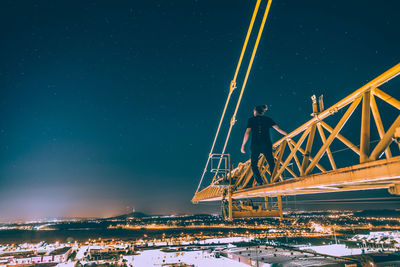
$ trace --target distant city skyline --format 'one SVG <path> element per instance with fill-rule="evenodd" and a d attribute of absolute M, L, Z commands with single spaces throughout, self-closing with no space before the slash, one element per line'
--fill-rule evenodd
<path fill-rule="evenodd" d="M 219 202 L 194 205 L 190 202 L 199 180 L 235 68 L 254 5 L 254 1 L 112 1 L 12 1 L 0 2 L 0 23 L 3 35 L 0 45 L 0 221 L 27 220 L 54 217 L 111 217 L 133 209 L 150 214 L 191 214 L 220 212 Z M 254 105 L 268 104 L 270 116 L 284 129 L 290 132 L 309 119 L 311 108 L 310 96 L 324 94 L 325 106 L 330 106 L 397 63 L 399 59 L 398 1 L 390 0 L 377 4 L 371 1 L 318 1 L 298 2 L 281 0 L 272 2 L 270 14 L 228 148 L 234 164 L 247 160 L 249 156 L 240 154 L 240 146 L 247 120 Z M 324 203 L 325 195 L 289 197 L 288 206 L 299 209 L 323 209 L 335 207 L 339 209 L 392 208 L 400 207 L 400 199 L 382 190 L 330 194 L 329 198 L 347 199 L 363 197 L 367 200 Z M 386 92 L 399 99 L 400 78 L 391 80 Z M 388 124 L 395 114 L 385 114 Z M 272 132 L 273 141 L 281 137 Z"/>

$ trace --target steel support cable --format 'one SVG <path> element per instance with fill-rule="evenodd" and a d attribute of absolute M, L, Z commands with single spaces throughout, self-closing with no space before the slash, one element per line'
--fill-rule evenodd
<path fill-rule="evenodd" d="M 213 153 L 216 142 L 219 135 L 219 132 L 223 121 L 225 116 L 226 111 L 230 101 L 231 96 L 233 92 L 236 87 L 236 81 L 242 62 L 247 46 L 252 30 L 256 16 L 258 12 L 261 1 L 262 0 L 257 0 L 256 6 L 255 6 L 249 27 L 246 36 L 241 52 L 240 56 L 235 72 L 234 77 L 230 84 L 229 92 L 227 98 L 221 117 L 219 123 L 208 157 L 206 164 L 204 169 L 198 186 L 196 190 L 196 194 L 198 192 L 200 188 L 206 172 L 210 161 L 211 155 Z"/>
<path fill-rule="evenodd" d="M 246 73 L 244 80 L 238 100 L 235 109 L 234 113 L 231 119 L 230 125 L 225 142 L 223 149 L 221 154 L 224 154 L 228 143 L 234 123 L 235 125 L 237 112 L 240 105 L 247 82 L 252 66 L 257 50 L 263 31 L 266 21 L 270 8 L 272 1 L 273 0 L 268 0 L 267 6 L 265 10 L 264 14 L 259 31 L 257 37 L 253 50 L 249 64 Z M 221 158 L 220 160 L 217 169 L 219 169 L 221 162 Z"/>
<path fill-rule="evenodd" d="M 348 150 L 350 150 L 351 149 L 351 147 L 346 147 L 346 148 L 336 150 L 332 152 L 332 154 L 345 151 Z M 378 139 L 374 140 L 369 142 L 371 144 L 373 144 L 378 142 L 382 139 Z M 352 148 L 358 148 L 360 146 L 358 145 L 353 145 Z"/>

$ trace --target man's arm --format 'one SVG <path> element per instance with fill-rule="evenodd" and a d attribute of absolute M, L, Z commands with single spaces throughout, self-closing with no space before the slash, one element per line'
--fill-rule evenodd
<path fill-rule="evenodd" d="M 245 146 L 249 138 L 251 130 L 251 128 L 247 128 L 245 133 L 244 136 L 242 145 L 241 150 L 241 152 L 245 154 L 246 153 L 245 148 Z"/>
<path fill-rule="evenodd" d="M 277 131 L 283 135 L 287 135 L 287 132 L 283 130 L 277 125 L 273 125 L 272 127 Z"/>

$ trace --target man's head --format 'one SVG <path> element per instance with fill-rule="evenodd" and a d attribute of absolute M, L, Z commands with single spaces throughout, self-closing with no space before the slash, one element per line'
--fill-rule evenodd
<path fill-rule="evenodd" d="M 268 110 L 268 106 L 264 104 L 265 105 L 260 105 L 255 107 L 253 111 L 254 116 L 260 116 L 264 115 L 264 113 Z"/>

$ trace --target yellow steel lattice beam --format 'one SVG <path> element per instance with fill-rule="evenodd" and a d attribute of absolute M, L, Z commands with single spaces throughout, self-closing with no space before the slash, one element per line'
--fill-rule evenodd
<path fill-rule="evenodd" d="M 338 123 L 326 141 L 317 153 L 316 155 L 305 171 L 305 175 L 309 174 L 310 173 L 326 151 L 327 147 L 331 144 L 336 137 L 339 132 L 352 114 L 360 102 L 362 98 L 356 98 L 343 116 Z"/>
<path fill-rule="evenodd" d="M 241 164 L 230 173 L 238 175 L 232 194 L 232 198 L 245 198 L 259 196 L 271 196 L 339 191 L 358 190 L 393 187 L 393 184 L 400 182 L 400 156 L 393 157 L 389 148 L 390 143 L 394 140 L 394 133 L 400 126 L 400 114 L 385 133 L 374 96 L 378 97 L 395 108 L 400 109 L 400 102 L 377 88 L 400 73 L 400 64 L 398 64 L 351 94 L 328 109 L 318 114 L 314 112 L 314 118 L 304 124 L 274 144 L 274 148 L 280 147 L 273 155 L 277 160 L 276 167 L 273 172 L 272 179 L 274 183 L 245 189 L 252 176 L 249 160 Z M 336 138 L 358 155 L 362 164 L 337 169 L 333 155 L 329 147 Z M 361 101 L 363 99 L 360 138 L 360 149 L 339 133 L 342 128 Z M 300 147 L 307 136 L 309 137 L 313 128 L 318 130 L 323 143 L 314 157 L 309 153 L 311 145 L 305 150 Z M 213 188 L 209 186 L 194 196 L 193 201 L 219 200 L 225 190 L 219 188 Z M 369 137 L 370 117 L 371 112 L 381 139 L 370 154 L 368 146 L 370 142 Z M 301 153 L 308 165 L 303 175 L 297 178 L 296 174 L 288 168 L 289 163 L 294 162 L 301 172 L 302 165 L 297 157 L 296 152 Z M 323 120 L 350 104 L 350 106 L 334 128 L 331 127 Z M 332 171 L 327 171 L 319 164 L 319 160 L 326 152 L 332 167 Z M 278 182 L 277 180 L 286 169 L 296 178 Z M 268 172 L 267 164 L 261 159 L 261 170 L 263 174 Z M 386 161 L 377 163 L 377 159 L 384 151 L 386 155 Z M 285 156 L 284 150 L 286 143 L 291 151 Z M 314 167 L 319 167 L 320 173 L 311 174 Z M 323 128 L 330 133 L 329 138 L 325 137 Z M 293 138 L 302 133 L 302 135 L 296 143 Z"/>
<path fill-rule="evenodd" d="M 385 133 L 381 118 L 376 102 L 374 95 L 372 93 L 370 100 L 371 109 L 373 116 L 380 138 L 382 139 Z M 386 158 L 390 158 L 392 155 L 389 147 L 387 147 L 385 151 L 386 157 Z"/>

